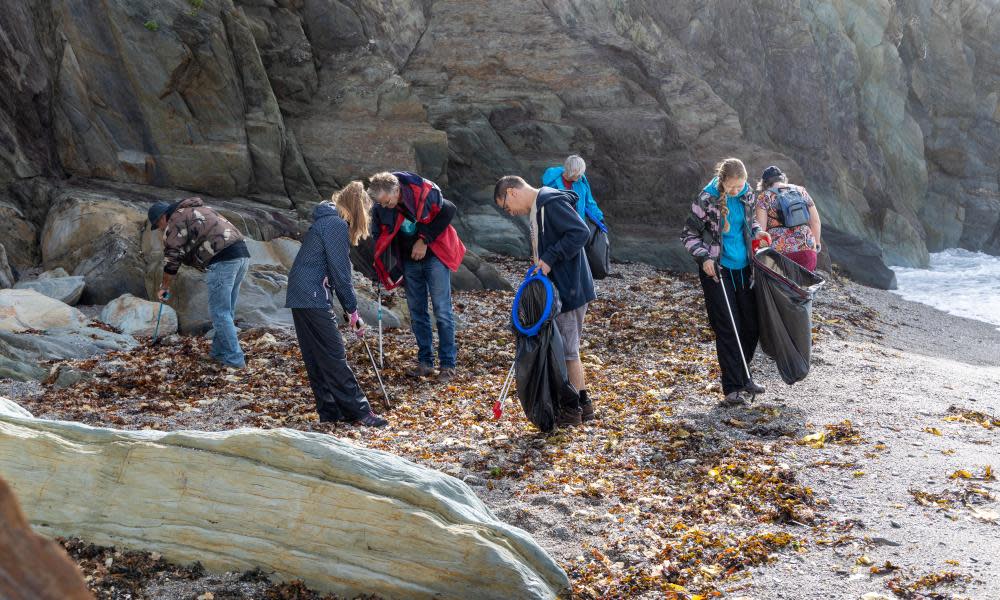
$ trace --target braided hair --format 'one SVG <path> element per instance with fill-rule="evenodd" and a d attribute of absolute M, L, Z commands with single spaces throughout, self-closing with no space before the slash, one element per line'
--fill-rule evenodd
<path fill-rule="evenodd" d="M 715 174 L 720 192 L 720 209 L 723 232 L 729 233 L 730 225 L 727 218 L 729 211 L 727 203 L 727 195 L 722 183 L 732 178 L 747 178 L 747 171 L 743 162 L 737 158 L 727 158 L 716 165 Z"/>

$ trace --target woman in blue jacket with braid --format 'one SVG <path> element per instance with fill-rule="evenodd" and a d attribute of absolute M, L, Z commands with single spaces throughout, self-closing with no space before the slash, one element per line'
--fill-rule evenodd
<path fill-rule="evenodd" d="M 385 427 L 389 422 L 374 414 L 346 359 L 346 352 L 338 327 L 338 319 L 331 309 L 331 288 L 349 319 L 351 328 L 359 339 L 364 336 L 365 326 L 359 315 L 351 274 L 350 246 L 369 236 L 371 202 L 361 182 L 353 181 L 328 202 L 319 203 L 314 210 L 314 222 L 307 233 L 289 274 L 285 306 L 291 309 L 296 333 L 321 422 L 347 421 L 373 427 Z"/>

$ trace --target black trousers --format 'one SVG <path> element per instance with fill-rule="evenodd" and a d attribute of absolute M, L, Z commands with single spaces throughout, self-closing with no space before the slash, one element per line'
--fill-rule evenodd
<path fill-rule="evenodd" d="M 322 421 L 333 421 L 337 420 L 352 421 L 362 418 L 370 412 L 370 405 L 361 390 L 354 374 L 347 362 L 345 347 L 339 331 L 337 317 L 328 309 L 292 308 L 292 315 L 298 341 L 315 399 L 318 413 Z"/>
<path fill-rule="evenodd" d="M 738 333 L 747 365 L 751 362 L 758 344 L 759 331 L 755 292 L 750 288 L 752 268 L 749 266 L 741 270 L 730 270 L 722 267 L 716 263 L 721 283 L 707 276 L 702 269 L 698 271 L 704 292 L 706 308 L 710 324 L 715 334 L 718 359 L 721 371 L 721 381 L 724 394 L 741 390 L 749 383 L 740 354 L 740 347 L 737 341 L 736 333 Z M 723 293 L 724 288 L 727 295 L 736 325 L 735 332 Z"/>

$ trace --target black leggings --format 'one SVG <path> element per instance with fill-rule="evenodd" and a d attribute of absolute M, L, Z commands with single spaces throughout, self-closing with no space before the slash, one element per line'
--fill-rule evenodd
<path fill-rule="evenodd" d="M 718 359 L 721 371 L 721 381 L 724 394 L 742 390 L 749 383 L 740 354 L 737 339 L 723 293 L 723 285 L 729 301 L 746 362 L 749 365 L 754 355 L 759 339 L 758 318 L 754 290 L 750 288 L 752 268 L 748 266 L 740 270 L 729 270 L 716 263 L 716 267 L 721 283 L 707 276 L 702 269 L 698 271 L 704 292 L 706 308 L 710 324 L 716 336 L 716 344 Z"/>
<path fill-rule="evenodd" d="M 353 372 L 347 362 L 344 344 L 337 326 L 337 317 L 328 309 L 292 308 L 294 324 L 300 348 L 314 395 L 318 414 L 323 421 L 334 421 L 339 420 L 354 421 L 367 415 L 370 410 L 369 403 L 360 388 Z"/>

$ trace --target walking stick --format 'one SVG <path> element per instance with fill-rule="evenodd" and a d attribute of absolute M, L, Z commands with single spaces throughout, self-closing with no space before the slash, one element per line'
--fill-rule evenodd
<path fill-rule="evenodd" d="M 367 341 L 363 338 L 361 338 L 371 362 L 374 371 L 383 393 L 385 407 L 387 411 L 391 410 L 390 398 L 385 386 L 378 367 L 375 360 L 373 353 Z"/>
<path fill-rule="evenodd" d="M 748 365 L 746 361 L 734 316 L 731 307 L 727 292 L 726 292 L 722 275 L 720 271 L 719 276 L 719 282 L 722 287 L 724 298 L 733 328 L 741 358 L 748 381 L 752 384 L 753 382 Z M 756 393 L 751 393 L 751 403 L 756 397 Z"/>
<path fill-rule="evenodd" d="M 498 420 L 502 417 L 503 411 L 503 404 L 514 380 L 516 361 L 516 359 L 509 370 L 503 385 L 498 399 L 493 406 L 493 411 L 494 419 Z"/>

